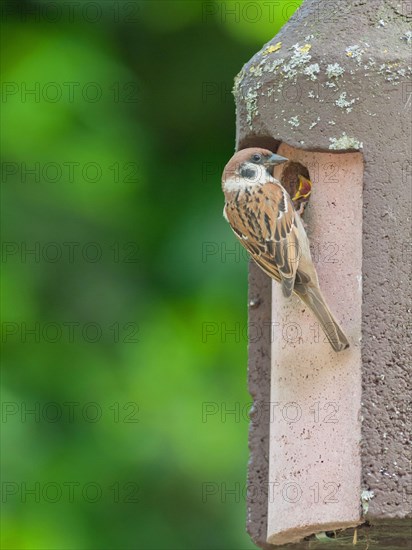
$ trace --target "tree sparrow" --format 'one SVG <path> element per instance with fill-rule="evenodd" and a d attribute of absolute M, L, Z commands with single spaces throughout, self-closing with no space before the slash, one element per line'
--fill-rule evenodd
<path fill-rule="evenodd" d="M 285 297 L 290 297 L 293 292 L 311 309 L 319 321 L 333 349 L 338 352 L 349 347 L 348 340 L 330 311 L 320 291 L 317 274 L 310 254 L 309 243 L 302 221 L 295 209 L 290 196 L 282 185 L 272 175 L 274 166 L 287 161 L 287 159 L 262 148 L 247 148 L 236 153 L 227 164 L 222 174 L 222 185 L 225 196 L 224 216 L 242 245 L 247 249 L 253 259 L 266 274 L 280 283 Z"/>

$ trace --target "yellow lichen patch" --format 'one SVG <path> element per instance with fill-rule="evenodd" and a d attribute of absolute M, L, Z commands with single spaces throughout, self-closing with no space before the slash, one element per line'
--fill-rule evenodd
<path fill-rule="evenodd" d="M 302 53 L 308 53 L 310 50 L 312 46 L 310 45 L 312 44 L 306 44 L 298 49 Z"/>
<path fill-rule="evenodd" d="M 351 51 L 347 51 L 346 54 L 348 57 L 353 57 L 353 52 Z"/>
<path fill-rule="evenodd" d="M 279 42 L 274 45 L 271 45 L 262 52 L 263 55 L 267 55 L 267 54 L 275 52 L 280 50 L 282 46 L 282 42 Z"/>

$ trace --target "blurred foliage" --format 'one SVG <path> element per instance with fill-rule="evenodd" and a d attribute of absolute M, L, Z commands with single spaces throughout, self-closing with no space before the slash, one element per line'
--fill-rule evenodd
<path fill-rule="evenodd" d="M 2 549 L 253 549 L 244 527 L 248 423 L 244 410 L 248 410 L 246 319 L 247 263 L 222 217 L 221 170 L 234 149 L 235 121 L 231 89 L 234 76 L 261 45 L 273 37 L 300 2 L 254 2 L 140 1 L 63 2 L 2 0 L 2 45 L 2 309 L 3 387 L 2 448 L 3 500 Z M 238 406 L 237 415 L 221 414 Z M 203 418 L 205 403 L 213 413 Z"/>

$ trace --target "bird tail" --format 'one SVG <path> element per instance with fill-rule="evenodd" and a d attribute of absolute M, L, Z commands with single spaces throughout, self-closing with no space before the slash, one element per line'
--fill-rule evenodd
<path fill-rule="evenodd" d="M 305 286 L 305 292 L 301 294 L 298 290 L 298 295 L 302 300 L 313 312 L 319 321 L 333 349 L 337 352 L 343 351 L 349 347 L 349 342 L 342 330 L 330 311 L 319 289 L 313 286 Z"/>

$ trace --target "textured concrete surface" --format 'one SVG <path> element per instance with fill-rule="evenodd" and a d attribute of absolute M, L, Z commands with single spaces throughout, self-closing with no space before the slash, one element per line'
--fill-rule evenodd
<path fill-rule="evenodd" d="M 252 539 L 261 544 L 266 540 L 267 528 L 268 493 L 269 422 L 270 408 L 264 405 L 270 402 L 271 343 L 271 279 L 265 275 L 252 260 L 249 267 L 249 326 L 257 326 L 262 327 L 262 338 L 249 341 L 248 385 L 254 404 L 250 417 L 249 439 L 250 457 L 248 472 L 248 487 L 257 488 L 248 493 L 247 510 L 247 527 Z M 259 498 L 253 498 L 253 494 L 259 495 Z"/>
<path fill-rule="evenodd" d="M 410 388 L 409 368 L 411 351 L 407 317 L 410 312 L 411 227 L 411 97 L 410 42 L 411 2 L 384 0 L 323 2 L 307 0 L 275 38 L 247 63 L 237 79 L 235 90 L 237 110 L 237 148 L 243 148 L 254 144 L 268 146 L 274 150 L 281 141 L 302 150 L 332 152 L 360 150 L 364 159 L 363 204 L 362 321 L 362 397 L 361 488 L 373 491 L 375 496 L 370 502 L 367 518 L 374 523 L 411 517 L 411 476 L 407 444 L 411 439 L 411 427 L 407 417 Z M 249 470 L 249 483 L 268 483 L 268 423 L 263 426 L 263 422 L 251 424 L 250 435 L 251 458 Z M 270 382 L 268 372 L 269 343 L 264 341 L 250 346 L 249 373 L 250 390 L 253 397 L 266 395 Z M 267 505 L 250 500 L 248 504 L 248 530 L 253 540 L 263 548 L 266 544 Z M 259 296 L 261 304 L 250 308 L 250 323 L 266 314 L 271 297 L 266 278 L 252 266 L 250 296 Z"/>
<path fill-rule="evenodd" d="M 360 497 L 361 466 L 360 462 L 361 348 L 362 201 L 363 167 L 362 155 L 358 153 L 331 154 L 301 151 L 282 144 L 278 150 L 281 155 L 307 166 L 311 164 L 312 195 L 304 217 L 307 222 L 313 257 L 318 272 L 320 284 L 328 304 L 340 323 L 350 342 L 350 349 L 338 354 L 332 350 L 314 316 L 296 296 L 289 300 L 284 298 L 280 285 L 273 281 L 272 296 L 272 321 L 273 325 L 271 394 L 272 414 L 270 421 L 269 463 L 268 541 L 274 544 L 297 541 L 313 533 L 358 525 L 361 521 Z"/>

